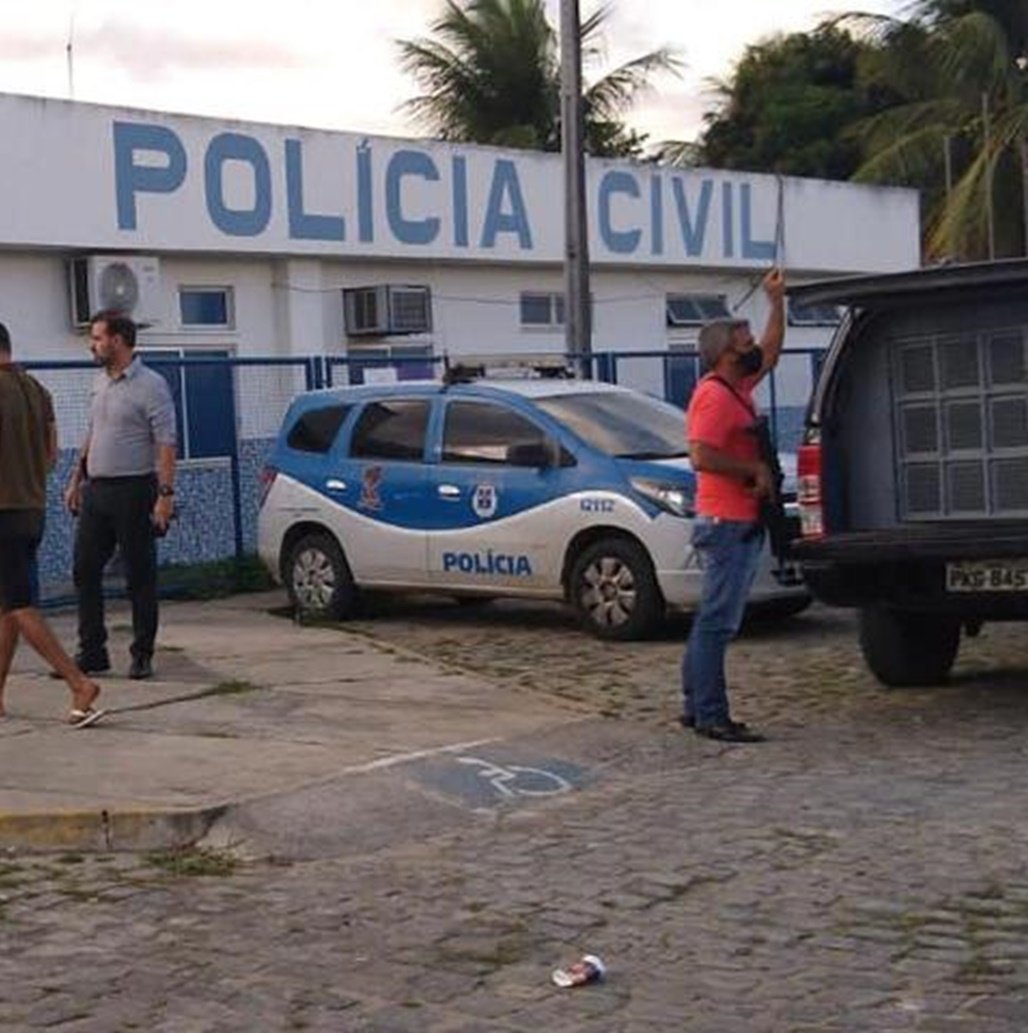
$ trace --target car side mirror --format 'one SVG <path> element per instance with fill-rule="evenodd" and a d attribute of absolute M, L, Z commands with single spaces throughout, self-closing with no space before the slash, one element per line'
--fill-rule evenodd
<path fill-rule="evenodd" d="M 507 450 L 507 464 L 519 467 L 546 468 L 554 466 L 556 462 L 555 450 L 551 441 L 547 440 L 535 440 L 535 441 L 515 443 L 509 446 Z"/>

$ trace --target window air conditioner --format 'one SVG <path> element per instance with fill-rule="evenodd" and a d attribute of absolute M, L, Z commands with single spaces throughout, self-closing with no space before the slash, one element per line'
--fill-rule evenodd
<path fill-rule="evenodd" d="M 431 298 L 429 288 L 424 286 L 380 285 L 376 286 L 343 289 L 345 330 L 348 336 L 380 336 L 425 333 L 431 331 Z"/>
<path fill-rule="evenodd" d="M 91 316 L 101 309 L 116 309 L 127 315 L 143 328 L 161 322 L 161 301 L 159 263 L 157 257 L 129 255 L 93 255 L 72 259 L 69 266 L 69 291 L 72 324 L 77 327 L 87 325 Z"/>

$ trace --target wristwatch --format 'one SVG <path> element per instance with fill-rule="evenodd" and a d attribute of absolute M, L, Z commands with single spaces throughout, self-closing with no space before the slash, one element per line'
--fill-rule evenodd
<path fill-rule="evenodd" d="M 170 497 L 175 495 L 174 489 L 171 485 L 163 484 L 158 487 L 158 495 L 162 497 Z"/>

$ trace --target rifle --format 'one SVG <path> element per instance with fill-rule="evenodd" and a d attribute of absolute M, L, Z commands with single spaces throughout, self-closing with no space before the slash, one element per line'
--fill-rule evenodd
<path fill-rule="evenodd" d="M 757 414 L 753 406 L 734 386 L 718 375 L 712 375 L 712 379 L 725 386 L 754 419 L 750 429 L 756 440 L 759 458 L 768 468 L 771 474 L 772 494 L 760 499 L 760 522 L 767 529 L 771 551 L 780 562 L 789 555 L 789 544 L 793 536 L 790 530 L 782 498 L 783 472 L 771 432 L 770 423 L 766 416 Z"/>

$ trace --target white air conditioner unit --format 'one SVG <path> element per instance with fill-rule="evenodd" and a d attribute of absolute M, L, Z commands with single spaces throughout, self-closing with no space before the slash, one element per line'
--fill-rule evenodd
<path fill-rule="evenodd" d="M 97 311 L 108 309 L 118 310 L 131 318 L 143 328 L 161 322 L 161 301 L 159 263 L 157 257 L 129 255 L 93 255 L 72 259 L 69 266 L 69 290 L 72 324 L 83 327 Z"/>
<path fill-rule="evenodd" d="M 430 332 L 432 327 L 430 290 L 427 286 L 383 285 L 343 289 L 345 330 L 349 337 L 421 334 Z"/>

